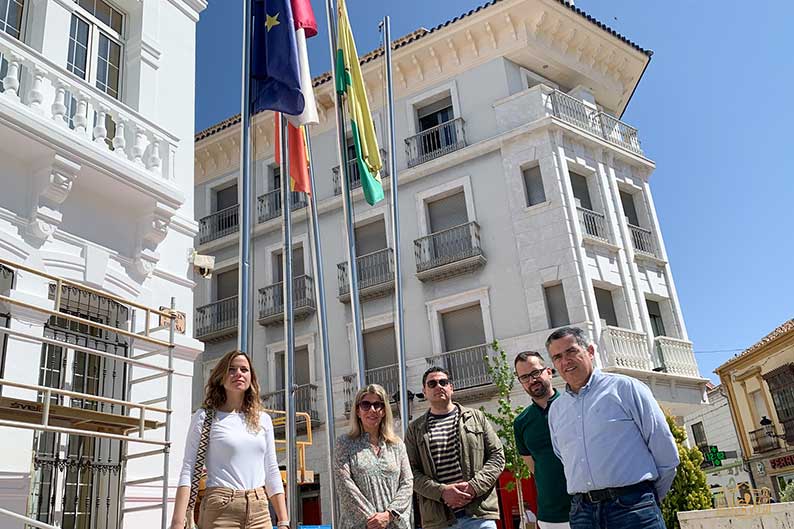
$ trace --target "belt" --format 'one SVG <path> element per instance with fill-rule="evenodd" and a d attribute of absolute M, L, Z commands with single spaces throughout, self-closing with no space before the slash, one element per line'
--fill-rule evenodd
<path fill-rule="evenodd" d="M 591 503 L 597 503 L 614 500 L 623 495 L 639 492 L 653 491 L 653 483 L 650 481 L 644 481 L 632 485 L 594 490 L 576 495 Z"/>

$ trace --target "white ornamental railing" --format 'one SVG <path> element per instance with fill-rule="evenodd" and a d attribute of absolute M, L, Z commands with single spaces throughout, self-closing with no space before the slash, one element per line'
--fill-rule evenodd
<path fill-rule="evenodd" d="M 607 352 L 607 358 L 609 366 L 651 371 L 653 367 L 647 339 L 645 333 L 617 327 L 606 326 L 602 332 L 602 340 Z"/>
<path fill-rule="evenodd" d="M 658 355 L 665 372 L 670 373 L 694 377 L 699 377 L 699 373 L 691 342 L 687 341 L 663 336 L 655 337 L 655 339 Z"/>
<path fill-rule="evenodd" d="M 16 108 L 44 119 L 78 139 L 109 155 L 123 159 L 156 177 L 172 181 L 170 166 L 178 140 L 172 135 L 106 93 L 46 58 L 33 49 L 0 30 L 0 54 L 7 64 L 0 95 L 0 113 L 5 113 L 4 108 Z"/>

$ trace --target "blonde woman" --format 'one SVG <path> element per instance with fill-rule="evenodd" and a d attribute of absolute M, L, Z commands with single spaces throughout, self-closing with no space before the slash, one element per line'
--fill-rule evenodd
<path fill-rule="evenodd" d="M 215 410 L 215 416 L 211 426 L 205 465 L 207 472 L 207 488 L 200 508 L 199 529 L 272 529 L 268 500 L 272 503 L 278 519 L 278 528 L 290 528 L 283 487 L 277 462 L 272 421 L 262 409 L 259 401 L 260 388 L 248 355 L 238 351 L 233 351 L 224 356 L 212 371 L 206 385 L 204 405 L 193 416 L 188 433 L 183 465 L 170 529 L 181 529 L 185 527 L 191 480 L 196 458 L 202 426 L 208 410 Z"/>
<path fill-rule="evenodd" d="M 412 504 L 413 478 L 405 447 L 403 443 L 393 430 L 393 418 L 387 394 L 381 385 L 372 384 L 358 391 L 354 401 L 352 426 L 349 433 L 338 438 L 336 446 L 335 468 L 340 504 L 340 529 L 408 529 Z"/>

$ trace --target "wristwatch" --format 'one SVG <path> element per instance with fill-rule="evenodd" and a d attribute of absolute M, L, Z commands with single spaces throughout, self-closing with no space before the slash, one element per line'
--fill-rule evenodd
<path fill-rule="evenodd" d="M 277 527 L 290 527 L 290 521 L 288 520 L 281 520 L 277 522 Z"/>

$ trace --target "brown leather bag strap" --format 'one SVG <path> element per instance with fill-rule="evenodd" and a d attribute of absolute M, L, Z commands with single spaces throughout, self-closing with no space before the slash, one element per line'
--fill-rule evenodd
<path fill-rule="evenodd" d="M 208 448 L 211 426 L 215 416 L 215 408 L 205 409 L 206 414 L 202 424 L 201 433 L 191 480 L 190 493 L 186 514 L 185 528 L 189 528 L 192 526 L 193 514 L 193 510 L 197 499 L 199 486 L 203 469 L 205 465 L 206 456 Z"/>

